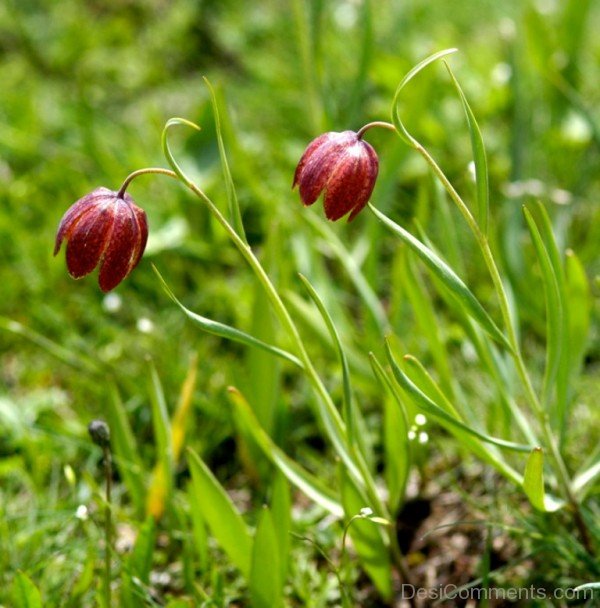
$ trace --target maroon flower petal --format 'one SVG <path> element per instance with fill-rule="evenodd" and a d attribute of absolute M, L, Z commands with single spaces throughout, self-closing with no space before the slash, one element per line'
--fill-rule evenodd
<path fill-rule="evenodd" d="M 133 267 L 134 256 L 137 258 L 140 239 L 140 232 L 132 206 L 121 199 L 116 199 L 113 226 L 109 240 L 101 262 L 99 276 L 99 284 L 102 291 L 106 292 L 111 290 L 115 287 L 129 274 Z"/>
<path fill-rule="evenodd" d="M 350 222 L 366 204 L 373 190 L 378 170 L 378 161 L 373 149 L 365 141 L 359 141 L 347 149 L 333 172 L 326 186 L 326 193 L 324 201 L 325 216 L 332 221 L 336 221 L 352 210 L 349 220 Z"/>
<path fill-rule="evenodd" d="M 337 164 L 330 176 L 326 186 L 326 191 L 323 203 L 326 217 L 332 221 L 336 221 L 345 215 L 354 207 L 356 198 L 356 193 L 360 186 L 360 160 L 359 151 L 353 147 L 349 150 L 347 150 Z"/>
<path fill-rule="evenodd" d="M 365 153 L 361 158 L 361 162 L 365 175 L 363 187 L 363 191 L 357 196 L 356 204 L 348 218 L 348 222 L 351 222 L 356 216 L 367 204 L 372 194 L 375 185 L 379 167 L 378 157 L 375 151 L 369 143 L 362 141 L 361 143 L 364 147 Z"/>
<path fill-rule="evenodd" d="M 114 218 L 111 208 L 110 198 L 106 201 L 89 207 L 72 229 L 66 236 L 68 240 L 66 256 L 67 266 L 69 272 L 73 278 L 80 278 L 90 273 L 98 263 L 106 247 L 111 231 Z"/>
<path fill-rule="evenodd" d="M 341 153 L 350 145 L 356 141 L 356 133 L 349 131 L 340 133 L 334 132 L 325 134 L 316 140 L 322 139 L 319 145 L 314 147 L 310 145 L 301 159 L 302 168 L 298 175 L 299 190 L 302 201 L 307 206 L 311 205 L 316 201 L 326 185 L 331 173 L 338 162 Z"/>
<path fill-rule="evenodd" d="M 292 188 L 295 188 L 299 182 L 305 166 L 307 162 L 316 150 L 331 140 L 336 134 L 335 132 L 329 132 L 323 134 L 311 141 L 305 150 L 296 168 L 293 181 Z"/>
<path fill-rule="evenodd" d="M 134 218 L 137 224 L 139 233 L 137 241 L 137 251 L 132 256 L 131 270 L 133 270 L 139 263 L 143 255 L 147 243 L 148 235 L 148 226 L 146 213 L 140 208 L 132 204 L 132 208 L 134 213 Z"/>
<path fill-rule="evenodd" d="M 69 208 L 62 218 L 56 235 L 55 244 L 53 255 L 57 255 L 65 237 L 68 239 L 70 234 L 74 229 L 77 223 L 85 212 L 94 204 L 111 193 L 108 189 L 101 187 L 95 190 L 91 193 L 80 199 Z"/>

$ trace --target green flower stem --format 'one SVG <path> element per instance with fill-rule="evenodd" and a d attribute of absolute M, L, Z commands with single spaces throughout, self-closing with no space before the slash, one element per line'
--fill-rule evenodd
<path fill-rule="evenodd" d="M 404 136 L 408 135 L 409 144 L 424 158 L 440 181 L 460 211 L 476 239 L 491 277 L 499 302 L 501 312 L 507 332 L 513 358 L 527 397 L 538 418 L 543 436 L 557 469 L 559 482 L 566 498 L 570 504 L 585 548 L 590 554 L 594 553 L 587 528 L 579 507 L 577 499 L 572 491 L 570 476 L 551 429 L 547 413 L 544 409 L 534 389 L 522 355 L 506 292 L 487 237 L 482 231 L 469 209 L 437 163 L 424 147 L 415 138 L 404 132 Z"/>
<path fill-rule="evenodd" d="M 176 173 L 168 169 L 160 168 L 145 168 L 133 172 L 125 179 L 119 190 L 117 195 L 119 198 L 123 198 L 127 188 L 133 180 L 139 176 L 147 174 L 160 174 L 165 175 L 176 178 L 178 177 Z"/>

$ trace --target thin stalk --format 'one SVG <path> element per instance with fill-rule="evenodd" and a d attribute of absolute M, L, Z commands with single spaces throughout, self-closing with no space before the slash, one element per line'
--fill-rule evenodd
<path fill-rule="evenodd" d="M 112 479 L 112 460 L 110 446 L 103 446 L 104 471 L 105 477 L 105 514 L 104 523 L 105 545 L 104 591 L 104 594 L 107 608 L 112 607 L 111 596 L 111 560 L 112 538 L 112 518 L 111 501 Z"/>
<path fill-rule="evenodd" d="M 144 168 L 133 172 L 127 176 L 120 188 L 117 194 L 117 198 L 123 198 L 127 188 L 133 180 L 139 176 L 147 174 L 160 174 L 169 176 L 174 178 L 178 178 L 177 174 L 173 171 L 163 168 Z"/>

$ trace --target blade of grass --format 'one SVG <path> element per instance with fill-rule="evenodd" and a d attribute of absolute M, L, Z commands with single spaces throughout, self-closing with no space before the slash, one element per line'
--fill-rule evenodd
<path fill-rule="evenodd" d="M 355 289 L 362 299 L 380 333 L 384 333 L 389 330 L 389 325 L 385 311 L 379 299 L 368 282 L 352 254 L 348 250 L 334 231 L 323 221 L 312 213 L 305 213 L 301 217 L 318 233 L 322 236 L 329 248 L 346 272 L 347 276 L 354 285 Z"/>
<path fill-rule="evenodd" d="M 291 496 L 288 481 L 281 471 L 279 470 L 271 487 L 271 512 L 279 550 L 280 575 L 281 581 L 285 581 L 287 577 L 289 565 L 290 548 L 290 535 L 292 522 L 291 515 Z"/>
<path fill-rule="evenodd" d="M 241 425 L 254 440 L 263 452 L 288 480 L 319 505 L 335 516 L 341 518 L 344 514 L 341 506 L 336 500 L 332 491 L 317 478 L 306 471 L 274 444 L 272 440 L 260 426 L 250 406 L 242 394 L 235 387 L 230 387 L 227 392 L 235 410 L 235 421 Z"/>
<path fill-rule="evenodd" d="M 470 136 L 475 168 L 475 174 L 477 190 L 477 197 L 479 224 L 481 231 L 486 236 L 488 232 L 489 204 L 489 186 L 487 162 L 485 149 L 481 132 L 475 117 L 462 89 L 447 62 L 443 62 L 457 91 L 461 101 L 467 120 Z"/>
<path fill-rule="evenodd" d="M 138 516 L 142 515 L 146 493 L 144 484 L 145 472 L 141 459 L 138 445 L 129 423 L 127 413 L 116 385 L 110 384 L 110 395 L 106 402 L 107 406 L 106 414 L 111 432 L 111 439 L 113 458 L 137 512 Z"/>
<path fill-rule="evenodd" d="M 552 394 L 552 390 L 556 381 L 561 360 L 561 351 L 565 338 L 563 323 L 563 305 L 557 276 L 549 253 L 543 241 L 539 230 L 529 210 L 524 208 L 524 215 L 532 240 L 542 275 L 542 282 L 545 299 L 546 317 L 546 361 L 542 391 L 542 403 L 549 410 Z"/>
<path fill-rule="evenodd" d="M 210 81 L 206 77 L 202 77 L 209 91 L 214 118 L 218 147 L 228 201 L 230 220 L 232 225 L 242 240 L 247 244 L 247 240 L 243 224 L 242 217 L 235 187 L 229 165 L 224 144 L 219 111 L 219 102 Z"/>
<path fill-rule="evenodd" d="M 284 582 L 281 578 L 279 546 L 274 523 L 270 510 L 265 505 L 260 515 L 254 538 L 252 553 L 252 559 L 249 582 L 250 594 L 253 606 L 257 608 L 277 608 L 283 605 L 282 591 Z"/>
<path fill-rule="evenodd" d="M 366 449 L 363 439 L 364 422 L 360 419 L 360 413 L 352 397 L 352 393 L 349 368 L 347 359 L 337 330 L 334 323 L 325 306 L 318 294 L 307 278 L 299 274 L 300 279 L 320 313 L 328 329 L 332 340 L 336 347 L 342 372 L 343 396 L 343 418 L 346 425 L 349 443 L 359 445 L 364 455 Z"/>
<path fill-rule="evenodd" d="M 150 376 L 150 396 L 154 436 L 156 443 L 156 452 L 157 466 L 155 467 L 148 494 L 146 506 L 147 513 L 157 519 L 161 517 L 171 496 L 174 461 L 171 424 L 169 417 L 166 400 L 161 382 L 157 371 L 153 363 L 149 360 Z"/>
<path fill-rule="evenodd" d="M 444 261 L 433 251 L 407 231 L 369 204 L 370 209 L 378 219 L 407 245 L 421 260 L 449 291 L 457 301 L 458 305 L 462 306 L 482 327 L 490 336 L 511 351 L 510 343 L 466 285 Z"/>
<path fill-rule="evenodd" d="M 369 352 L 369 357 L 374 374 L 384 390 L 392 398 L 392 402 L 388 399 L 384 400 L 384 420 L 383 439 L 385 455 L 385 474 L 389 495 L 388 502 L 391 512 L 395 514 L 405 498 L 406 490 L 412 458 L 408 433 L 409 428 L 408 417 L 403 400 L 374 354 Z"/>
<path fill-rule="evenodd" d="M 202 330 L 213 335 L 241 343 L 245 345 L 263 350 L 294 364 L 298 367 L 302 368 L 303 366 L 299 359 L 286 351 L 266 343 L 240 330 L 210 319 L 208 319 L 186 308 L 176 297 L 156 267 L 153 267 L 156 274 L 161 282 L 163 288 L 172 301 L 182 310 L 186 316 L 199 325 Z"/>
<path fill-rule="evenodd" d="M 198 499 L 197 503 L 200 508 L 203 517 L 217 541 L 243 575 L 248 579 L 250 574 L 252 547 L 252 538 L 247 526 L 228 495 L 209 469 L 196 452 L 189 447 L 187 451 L 192 479 L 191 486 Z"/>
<path fill-rule="evenodd" d="M 543 450 L 539 447 L 535 447 L 531 452 L 526 465 L 523 480 L 523 489 L 533 507 L 539 511 L 548 512 L 553 512 L 563 507 L 565 503 L 552 498 L 546 494 L 544 487 L 543 462 Z"/>
<path fill-rule="evenodd" d="M 427 344 L 435 363 L 445 390 L 452 395 L 454 391 L 452 370 L 451 372 L 448 356 L 440 334 L 440 324 L 437 319 L 432 300 L 428 295 L 420 275 L 415 269 L 408 255 L 406 251 L 402 257 L 402 271 L 401 276 L 402 286 L 411 303 L 415 319 L 420 331 L 427 338 Z"/>

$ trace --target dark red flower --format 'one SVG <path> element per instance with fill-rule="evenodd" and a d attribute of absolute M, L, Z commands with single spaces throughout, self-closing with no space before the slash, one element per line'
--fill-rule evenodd
<path fill-rule="evenodd" d="M 61 220 L 56 237 L 54 256 L 59 252 L 63 240 L 67 240 L 66 259 L 68 271 L 73 278 L 78 279 L 90 273 L 96 266 L 100 265 L 99 278 L 100 289 L 105 292 L 112 290 L 127 276 L 140 261 L 146 245 L 148 234 L 147 220 L 145 212 L 136 206 L 132 198 L 126 193 L 121 196 L 116 192 L 100 187 L 79 200 L 68 209 Z"/>
<path fill-rule="evenodd" d="M 328 132 L 318 137 L 309 144 L 301 158 L 295 172 L 293 186 L 299 185 L 299 191 L 302 202 L 307 206 L 312 205 L 324 191 L 324 208 L 326 217 L 334 222 L 351 211 L 348 221 L 352 221 L 367 203 L 372 193 L 378 172 L 378 157 L 371 145 L 359 138 L 355 131 L 343 132 Z"/>

